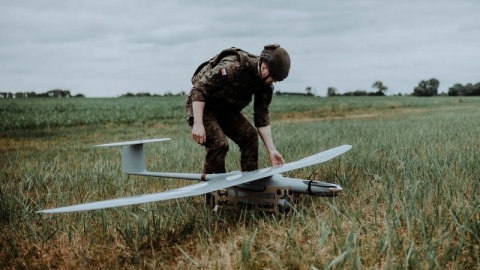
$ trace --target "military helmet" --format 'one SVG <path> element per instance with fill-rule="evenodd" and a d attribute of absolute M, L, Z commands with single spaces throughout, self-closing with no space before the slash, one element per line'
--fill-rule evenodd
<path fill-rule="evenodd" d="M 289 72 L 290 66 L 290 59 L 289 55 L 286 50 L 282 48 L 277 44 L 270 44 L 265 46 L 260 55 L 260 59 L 266 61 L 269 67 L 270 75 L 275 81 L 281 81 L 287 78 Z"/>

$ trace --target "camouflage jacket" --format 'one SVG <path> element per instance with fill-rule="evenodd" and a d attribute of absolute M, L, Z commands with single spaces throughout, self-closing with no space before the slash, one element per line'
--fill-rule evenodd
<path fill-rule="evenodd" d="M 272 100 L 273 86 L 269 86 L 265 85 L 258 72 L 259 57 L 236 48 L 231 48 L 223 51 L 219 54 L 198 67 L 192 78 L 192 82 L 193 86 L 188 96 L 185 104 L 189 119 L 193 119 L 192 102 L 197 101 L 205 102 L 205 109 L 217 111 L 240 111 L 251 103 L 254 96 L 254 123 L 257 128 L 270 125 L 269 114 L 269 106 Z"/>

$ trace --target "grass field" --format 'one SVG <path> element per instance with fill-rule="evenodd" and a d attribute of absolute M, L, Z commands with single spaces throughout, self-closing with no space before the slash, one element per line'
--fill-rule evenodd
<path fill-rule="evenodd" d="M 193 141 L 185 121 L 182 97 L 93 99 L 46 99 L 0 100 L 0 227 L 0 268 L 31 269 L 68 268 L 105 269 L 130 268 L 153 269 L 359 269 L 480 269 L 480 98 L 360 97 L 319 98 L 274 96 L 271 108 L 272 126 L 275 144 L 288 162 L 343 144 L 350 144 L 354 148 L 341 157 L 323 164 L 289 172 L 289 176 L 338 183 L 345 189 L 340 196 L 333 198 L 304 196 L 290 215 L 279 217 L 245 211 L 235 214 L 226 211 L 212 212 L 199 197 L 96 211 L 56 215 L 36 214 L 36 210 L 85 202 L 157 192 L 192 184 L 188 181 L 121 175 L 120 148 L 94 148 L 94 144 L 140 139 L 170 137 L 172 141 L 147 145 L 147 165 L 151 171 L 202 172 L 204 150 Z M 239 170 L 239 151 L 232 143 L 227 160 L 227 170 Z M 266 152 L 261 148 L 261 167 L 268 167 Z M 252 114 L 250 106 L 245 113 Z"/>

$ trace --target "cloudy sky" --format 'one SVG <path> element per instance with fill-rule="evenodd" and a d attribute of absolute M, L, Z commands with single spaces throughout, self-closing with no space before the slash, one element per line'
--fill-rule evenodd
<path fill-rule="evenodd" d="M 89 97 L 115 97 L 128 92 L 148 92 L 155 94 L 189 92 L 191 74 L 199 64 L 225 48 L 235 46 L 258 55 L 266 43 L 279 43 L 288 51 L 292 60 L 290 75 L 285 81 L 277 84 L 274 89 L 289 92 L 305 92 L 305 87 L 311 87 L 317 95 L 326 95 L 327 87 L 335 87 L 340 93 L 359 89 L 373 91 L 372 84 L 379 79 L 389 88 L 387 94 L 410 93 L 421 80 L 436 78 L 440 81 L 439 92 L 445 92 L 455 83 L 480 83 L 480 0 L 418 0 L 414 1 L 370 0 L 311 0 L 307 1 L 257 0 L 234 1 L 112 0 L 93 1 L 63 0 L 25 0 L 13 1 L 1 0 L 0 30 L 0 92 L 16 92 L 33 91 L 40 93 L 56 88 L 69 89 L 74 94 L 83 94 Z"/>

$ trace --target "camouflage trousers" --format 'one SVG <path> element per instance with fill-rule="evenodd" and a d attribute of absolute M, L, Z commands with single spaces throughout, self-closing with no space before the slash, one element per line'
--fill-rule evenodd
<path fill-rule="evenodd" d="M 240 111 L 233 111 L 227 112 L 223 111 L 219 112 L 209 110 L 205 108 L 203 117 L 203 121 L 207 137 L 204 145 L 206 152 L 206 156 L 204 166 L 204 173 L 222 173 L 226 172 L 225 165 L 225 158 L 229 148 L 227 137 L 229 138 L 239 146 L 241 153 L 241 171 L 250 171 L 258 169 L 258 134 L 257 130 L 245 117 Z M 194 122 L 190 121 L 190 126 Z"/>

